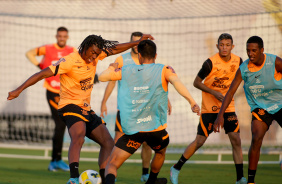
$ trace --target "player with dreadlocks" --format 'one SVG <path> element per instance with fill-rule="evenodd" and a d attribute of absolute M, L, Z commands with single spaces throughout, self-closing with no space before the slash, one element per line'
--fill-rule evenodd
<path fill-rule="evenodd" d="M 84 142 L 84 137 L 86 136 L 90 139 L 96 142 L 101 146 L 100 150 L 98 163 L 100 168 L 100 175 L 104 184 L 104 174 L 107 163 L 114 144 L 114 142 L 107 129 L 104 121 L 91 110 L 90 102 L 96 68 L 98 61 L 103 59 L 108 56 L 117 54 L 122 52 L 139 44 L 140 41 L 154 38 L 150 35 L 144 33 L 140 40 L 119 44 L 104 39 L 100 36 L 94 35 L 90 35 L 86 37 L 79 47 L 78 52 L 74 52 L 62 58 L 56 63 L 36 73 L 29 78 L 20 86 L 16 89 L 10 92 L 7 99 L 11 100 L 18 97 L 23 90 L 32 85 L 45 78 L 60 74 L 60 100 L 58 106 L 58 112 L 60 117 L 65 123 L 68 128 L 71 140 L 70 146 L 69 147 L 68 158 L 70 169 L 70 178 L 67 184 L 79 184 L 78 178 L 79 176 L 79 163 L 80 151 Z"/>

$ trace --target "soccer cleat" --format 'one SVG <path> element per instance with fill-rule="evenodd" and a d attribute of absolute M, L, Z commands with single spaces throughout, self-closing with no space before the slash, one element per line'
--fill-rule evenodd
<path fill-rule="evenodd" d="M 70 170 L 69 165 L 68 165 L 62 160 L 58 160 L 60 161 L 56 161 L 56 165 L 57 167 L 55 168 L 63 170 L 64 171 L 69 171 Z"/>
<path fill-rule="evenodd" d="M 142 181 L 140 182 L 147 182 L 148 178 L 149 178 L 149 174 L 144 174 L 145 175 L 142 175 L 140 180 Z"/>
<path fill-rule="evenodd" d="M 244 177 L 243 176 L 240 180 L 236 181 L 236 184 L 247 184 L 247 179 Z"/>
<path fill-rule="evenodd" d="M 53 172 L 57 171 L 57 165 L 56 161 L 51 161 L 48 167 L 49 172 L 50 171 L 54 171 Z"/>
<path fill-rule="evenodd" d="M 167 179 L 165 178 L 157 178 L 154 184 L 167 184 Z"/>
<path fill-rule="evenodd" d="M 67 183 L 68 184 L 79 184 L 79 178 L 70 178 Z"/>
<path fill-rule="evenodd" d="M 170 169 L 170 179 L 172 183 L 173 184 L 178 184 L 178 176 L 180 172 L 180 171 L 174 168 L 174 167 L 173 165 Z"/>

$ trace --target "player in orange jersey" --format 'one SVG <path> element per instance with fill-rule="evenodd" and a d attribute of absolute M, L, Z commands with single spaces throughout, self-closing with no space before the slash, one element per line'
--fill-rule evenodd
<path fill-rule="evenodd" d="M 224 33 L 219 36 L 217 46 L 219 52 L 205 61 L 202 67 L 194 81 L 194 86 L 202 91 L 202 106 L 201 115 L 197 135 L 194 141 L 188 146 L 179 160 L 175 165 L 171 167 L 170 178 L 173 184 L 178 184 L 178 175 L 184 163 L 204 144 L 208 137 L 213 131 L 213 124 L 216 119 L 218 113 L 223 99 L 228 90 L 237 70 L 242 62 L 241 58 L 231 53 L 232 49 L 234 48 L 232 36 L 226 33 Z M 239 127 L 239 124 L 235 113 L 234 98 L 231 103 L 228 107 L 224 114 L 225 127 L 225 133 L 228 134 L 232 146 L 233 156 L 233 161 L 234 159 L 237 175 L 236 184 L 247 184 L 246 178 L 243 177 L 243 160 Z"/>
<path fill-rule="evenodd" d="M 152 151 L 151 149 L 145 141 L 142 145 L 141 155 L 142 161 L 142 173 L 141 180 L 142 182 L 146 182 L 148 180 L 149 176 L 149 168 L 152 155 Z M 120 68 L 126 65 L 131 64 L 135 64 L 140 65 L 138 57 L 138 53 L 137 46 L 136 46 L 131 49 L 131 52 L 123 54 L 116 59 L 115 63 L 118 63 L 118 67 Z M 104 118 L 104 112 L 106 116 L 107 114 L 107 108 L 106 103 L 114 88 L 116 84 L 116 81 L 109 81 L 107 86 L 105 90 L 104 96 L 101 105 L 101 114 L 100 116 Z M 115 135 L 114 140 L 116 143 L 118 139 L 124 134 L 121 125 L 120 117 L 119 104 L 117 108 L 118 109 L 116 118 L 115 129 Z M 130 37 L 130 41 L 135 41 L 140 39 L 143 33 L 139 32 L 133 32 Z M 168 114 L 170 115 L 172 108 L 170 103 L 168 100 Z M 118 90 L 120 85 L 118 80 L 118 82 Z M 123 89 L 126 90 L 128 89 Z"/>
<path fill-rule="evenodd" d="M 64 134 L 66 126 L 64 122 L 60 118 L 57 111 L 58 107 L 59 98 L 60 84 L 59 75 L 53 76 L 45 79 L 44 86 L 46 89 L 46 93 L 47 101 L 51 110 L 52 116 L 55 123 L 55 127 L 54 132 L 52 144 L 52 158 L 48 168 L 49 171 L 56 171 L 57 169 L 61 169 L 65 171 L 69 171 L 69 166 L 62 159 L 62 151 Z M 45 45 L 32 49 L 26 52 L 26 56 L 29 60 L 32 63 L 36 66 L 41 70 L 44 69 L 50 65 L 56 63 L 60 58 L 69 54 L 76 50 L 76 48 L 66 45 L 68 38 L 69 38 L 68 33 L 68 29 L 64 27 L 58 27 L 56 37 L 57 43 Z M 44 56 L 41 62 L 39 63 L 35 56 Z"/>
<path fill-rule="evenodd" d="M 60 74 L 60 100 L 58 106 L 59 115 L 68 128 L 71 139 L 68 156 L 70 171 L 70 178 L 67 184 L 78 184 L 79 170 L 78 171 L 80 153 L 84 140 L 85 136 L 96 142 L 101 146 L 98 163 L 100 168 L 100 173 L 103 183 L 105 168 L 114 144 L 114 142 L 101 118 L 97 116 L 90 106 L 91 92 L 93 87 L 96 68 L 98 61 L 103 59 L 108 56 L 117 54 L 135 46 L 142 40 L 153 39 L 152 35 L 144 34 L 139 40 L 127 43 L 119 44 L 104 39 L 100 36 L 94 35 L 90 35 L 86 37 L 79 47 L 78 52 L 74 52 L 60 59 L 57 63 L 53 64 L 37 73 L 33 75 L 20 86 L 16 89 L 10 92 L 7 99 L 11 100 L 19 96 L 23 90 L 43 79 Z"/>

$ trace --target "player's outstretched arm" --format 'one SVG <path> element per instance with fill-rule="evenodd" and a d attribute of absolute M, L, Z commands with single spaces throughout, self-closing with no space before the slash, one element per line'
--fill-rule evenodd
<path fill-rule="evenodd" d="M 48 67 L 44 69 L 37 73 L 36 73 L 29 78 L 20 86 L 16 89 L 8 93 L 8 95 L 7 100 L 11 100 L 18 97 L 22 91 L 28 87 L 33 85 L 39 81 L 45 78 L 46 78 L 50 77 L 54 75 L 50 68 Z"/>
<path fill-rule="evenodd" d="M 168 115 L 171 115 L 172 111 L 172 106 L 170 101 L 168 97 Z"/>
<path fill-rule="evenodd" d="M 101 114 L 100 116 L 104 118 L 104 112 L 106 116 L 107 114 L 107 108 L 106 103 L 114 88 L 116 83 L 116 81 L 110 81 L 110 83 L 109 81 L 105 90 L 104 96 L 101 103 Z"/>
<path fill-rule="evenodd" d="M 114 48 L 113 47 L 109 53 L 108 51 L 109 55 L 113 55 L 118 54 L 127 50 L 137 45 L 143 40 L 148 40 L 146 39 L 154 40 L 154 38 L 149 34 L 143 34 L 141 38 L 139 40 L 125 43 L 117 44 Z"/>
<path fill-rule="evenodd" d="M 200 109 L 198 105 L 190 94 L 188 90 L 180 80 L 177 76 L 173 75 L 172 74 L 169 78 L 169 82 L 173 85 L 177 92 L 181 95 L 190 103 L 192 111 L 198 115 L 200 115 Z"/>
<path fill-rule="evenodd" d="M 214 132 L 220 132 L 220 127 L 223 128 L 224 124 L 224 122 L 223 115 L 225 111 L 229 105 L 232 100 L 234 95 L 238 88 L 242 80 L 242 76 L 241 73 L 240 68 L 239 68 L 236 73 L 235 78 L 234 78 L 228 91 L 225 96 L 223 101 L 219 112 L 216 120 L 213 126 L 214 130 Z"/>
<path fill-rule="evenodd" d="M 107 69 L 100 74 L 98 80 L 99 78 L 99 81 L 103 82 L 112 81 L 121 80 L 121 72 L 119 68 L 119 70 L 115 70 L 118 69 L 118 63 L 111 63 L 108 68 L 109 69 Z"/>
<path fill-rule="evenodd" d="M 39 63 L 37 59 L 36 58 L 36 54 L 37 56 L 36 52 L 36 48 L 34 49 L 32 49 L 26 52 L 26 56 L 28 60 L 36 66 L 41 69 L 39 65 Z"/>

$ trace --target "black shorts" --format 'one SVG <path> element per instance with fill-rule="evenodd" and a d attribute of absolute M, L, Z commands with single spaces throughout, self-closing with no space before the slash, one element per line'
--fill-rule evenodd
<path fill-rule="evenodd" d="M 83 109 L 78 106 L 73 104 L 70 104 L 58 110 L 59 116 L 65 123 L 69 130 L 71 126 L 77 122 L 82 121 L 84 121 L 86 124 L 86 136 L 88 137 L 94 129 L 98 127 L 101 124 L 105 123 L 103 119 L 98 116 L 97 116 L 93 110 L 87 111 Z"/>
<path fill-rule="evenodd" d="M 258 120 L 267 124 L 268 128 L 269 128 L 272 123 L 273 120 L 276 120 L 278 124 L 279 124 L 281 128 L 282 126 L 282 109 L 281 109 L 277 112 L 275 114 L 271 114 L 266 111 L 266 110 L 258 108 L 257 108 L 252 111 L 252 121 L 254 120 Z"/>
<path fill-rule="evenodd" d="M 166 130 L 164 128 L 164 130 L 152 132 L 139 132 L 135 134 L 131 135 L 125 135 L 125 134 L 120 137 L 115 145 L 117 147 L 131 154 L 133 154 L 141 145 L 144 141 L 155 151 L 157 151 L 161 150 L 166 147 L 169 143 L 169 136 Z"/>
<path fill-rule="evenodd" d="M 206 114 L 201 114 L 200 119 L 199 125 L 198 126 L 198 130 L 197 134 L 200 135 L 207 137 L 209 136 L 209 134 L 213 132 L 213 125 L 217 117 L 218 113 L 204 113 Z M 234 112 L 227 112 L 229 113 L 224 113 L 224 129 L 226 134 L 230 132 L 240 132 L 239 125 L 236 113 Z"/>
<path fill-rule="evenodd" d="M 120 116 L 120 111 L 117 111 L 116 120 L 115 127 L 115 131 L 122 132 L 123 133 L 121 125 L 120 121 L 121 123 Z"/>

